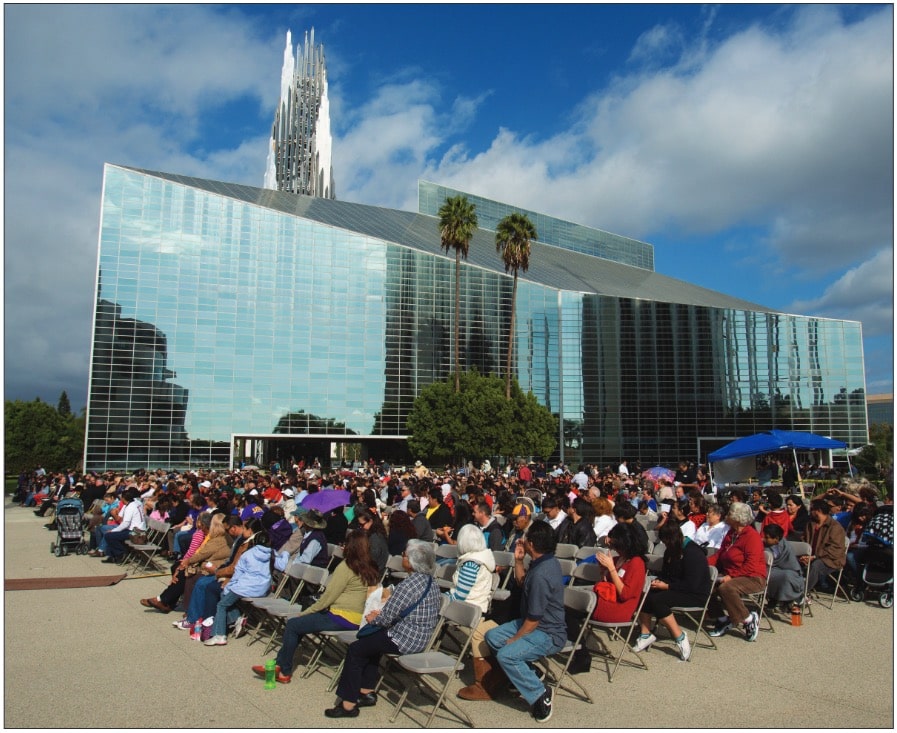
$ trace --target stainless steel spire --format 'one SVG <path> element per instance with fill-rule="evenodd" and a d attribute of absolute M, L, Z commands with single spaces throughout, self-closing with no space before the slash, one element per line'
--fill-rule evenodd
<path fill-rule="evenodd" d="M 323 44 L 315 45 L 313 28 L 310 34 L 306 31 L 304 41 L 298 48 L 294 59 L 290 31 L 287 32 L 281 81 L 281 94 L 273 125 L 264 183 L 265 188 L 325 198 L 335 199 L 331 156 L 332 142 L 330 126 L 328 90 Z"/>

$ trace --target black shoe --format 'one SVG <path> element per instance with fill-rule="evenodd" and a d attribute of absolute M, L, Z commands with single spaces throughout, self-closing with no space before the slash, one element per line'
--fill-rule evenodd
<path fill-rule="evenodd" d="M 361 693 L 359 696 L 356 707 L 358 708 L 369 707 L 374 707 L 377 703 L 377 692 L 371 692 L 369 693 Z"/>
<path fill-rule="evenodd" d="M 551 717 L 553 712 L 552 705 L 552 691 L 549 686 L 540 698 L 532 706 L 531 712 L 535 720 L 540 723 L 547 722 Z"/>
<path fill-rule="evenodd" d="M 327 718 L 351 718 L 358 717 L 359 713 L 358 705 L 351 710 L 345 709 L 341 703 L 340 703 L 330 709 L 326 709 L 324 713 Z"/>
<path fill-rule="evenodd" d="M 117 558 L 110 556 L 100 561 L 107 564 L 120 564 L 123 562 L 123 558 Z"/>

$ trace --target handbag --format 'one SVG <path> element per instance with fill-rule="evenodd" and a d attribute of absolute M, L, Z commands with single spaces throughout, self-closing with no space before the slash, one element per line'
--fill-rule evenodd
<path fill-rule="evenodd" d="M 132 544 L 140 545 L 147 544 L 148 540 L 147 532 L 143 530 L 133 530 L 130 534 L 128 538 Z"/>
<path fill-rule="evenodd" d="M 368 623 L 359 629 L 356 634 L 356 638 L 360 639 L 374 634 L 380 631 L 384 631 L 390 627 L 385 627 L 372 623 Z M 418 600 L 412 605 L 403 611 L 393 625 L 408 616 L 422 601 L 428 594 L 432 586 L 433 581 L 433 577 L 430 575 L 427 587 Z"/>

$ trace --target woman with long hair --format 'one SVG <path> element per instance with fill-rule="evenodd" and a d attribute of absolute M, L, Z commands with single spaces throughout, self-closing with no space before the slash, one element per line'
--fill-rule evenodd
<path fill-rule="evenodd" d="M 386 529 L 381 519 L 375 514 L 360 505 L 355 506 L 355 518 L 360 528 L 365 531 L 369 540 L 370 554 L 382 575 L 389 557 L 389 553 Z"/>
<path fill-rule="evenodd" d="M 666 524 L 659 532 L 659 537 L 665 546 L 662 569 L 657 578 L 653 581 L 639 617 L 641 632 L 633 647 L 636 652 L 643 651 L 656 641 L 656 637 L 650 630 L 650 620 L 654 617 L 668 629 L 677 646 L 682 660 L 686 662 L 692 652 L 687 636 L 678 624 L 672 611 L 674 606 L 703 606 L 712 589 L 709 568 L 705 554 L 698 544 L 683 535 L 680 529 L 673 524 Z"/>
<path fill-rule="evenodd" d="M 608 535 L 611 529 L 616 525 L 616 521 L 613 515 L 613 506 L 609 500 L 603 496 L 592 499 L 591 504 L 594 510 L 595 516 L 593 527 L 595 535 L 598 540 Z"/>
<path fill-rule="evenodd" d="M 388 550 L 391 556 L 401 555 L 405 550 L 408 540 L 417 538 L 417 533 L 410 518 L 406 512 L 401 510 L 395 510 L 389 516 L 389 528 L 387 540 Z"/>
<path fill-rule="evenodd" d="M 357 629 L 361 622 L 366 598 L 371 589 L 379 583 L 381 576 L 370 555 L 368 535 L 364 531 L 356 530 L 349 533 L 344 549 L 344 559 L 336 568 L 319 600 L 302 611 L 300 615 L 288 620 L 284 629 L 282 646 L 276 657 L 275 678 L 278 682 L 285 684 L 291 681 L 295 653 L 304 635 L 324 631 L 336 631 Z M 265 664 L 252 666 L 252 671 L 260 677 L 265 678 Z"/>

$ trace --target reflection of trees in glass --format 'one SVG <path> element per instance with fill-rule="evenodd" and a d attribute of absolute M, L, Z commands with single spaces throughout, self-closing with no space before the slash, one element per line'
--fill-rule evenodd
<path fill-rule="evenodd" d="M 139 468 L 153 466 L 183 466 L 193 461 L 204 463 L 210 461 L 207 456 L 190 456 L 185 425 L 188 390 L 169 381 L 177 376 L 167 366 L 167 336 L 150 322 L 121 317 L 121 305 L 101 298 L 97 304 L 87 438 L 86 470 L 113 468 Z"/>
<path fill-rule="evenodd" d="M 280 418 L 272 432 L 276 434 L 289 434 L 304 435 L 316 433 L 356 435 L 356 432 L 348 428 L 345 423 L 331 418 L 325 418 L 301 410 L 287 413 Z"/>

